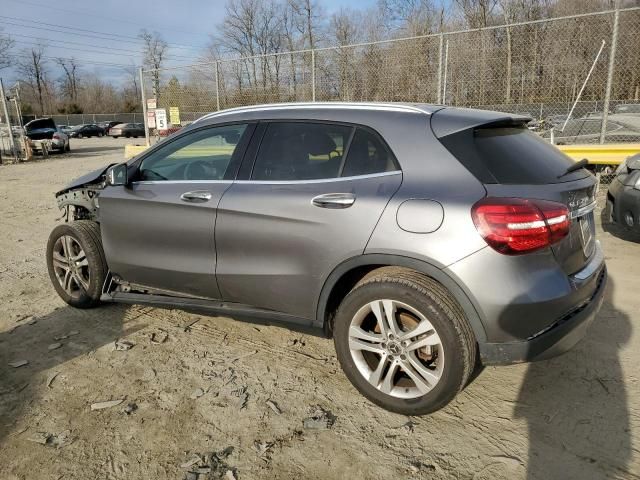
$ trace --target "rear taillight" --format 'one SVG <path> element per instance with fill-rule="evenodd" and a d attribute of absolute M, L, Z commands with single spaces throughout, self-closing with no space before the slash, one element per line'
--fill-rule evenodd
<path fill-rule="evenodd" d="M 551 201 L 514 198 L 496 198 L 488 197 L 477 202 L 472 208 L 472 218 L 478 231 L 488 244 L 498 252 L 509 255 L 515 255 L 527 253 L 545 248 L 559 241 L 568 234 L 570 227 L 569 211 L 565 205 Z"/>
<path fill-rule="evenodd" d="M 60 135 L 58 133 L 54 133 L 52 137 L 54 139 L 60 139 Z"/>

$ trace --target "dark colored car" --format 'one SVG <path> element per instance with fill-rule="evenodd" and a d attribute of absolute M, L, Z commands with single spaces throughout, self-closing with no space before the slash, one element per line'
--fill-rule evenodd
<path fill-rule="evenodd" d="M 628 158 L 617 168 L 614 179 L 610 185 L 607 195 L 607 209 L 605 215 L 612 221 L 636 232 L 640 232 L 640 153 Z"/>
<path fill-rule="evenodd" d="M 601 306 L 607 276 L 603 253 L 594 235 L 595 177 L 526 128 L 528 118 L 502 113 L 424 105 L 336 103 L 311 103 L 238 108 L 209 114 L 126 163 L 108 166 L 81 177 L 55 195 L 67 222 L 54 228 L 48 242 L 46 258 L 52 284 L 64 302 L 82 309 L 104 302 L 143 303 L 247 317 L 322 332 L 334 340 L 338 358 L 347 377 L 363 395 L 384 408 L 407 415 L 429 413 L 446 405 L 470 380 L 477 357 L 485 366 L 539 360 L 565 352 L 581 339 Z"/>
<path fill-rule="evenodd" d="M 115 138 L 121 137 L 130 138 L 144 137 L 145 135 L 144 125 L 139 123 L 125 123 L 114 126 L 110 130 L 109 135 Z"/>
<path fill-rule="evenodd" d="M 105 122 L 100 122 L 96 125 L 103 129 L 105 135 L 109 135 L 109 132 L 112 127 L 122 124 L 124 122 L 118 121 L 103 121 Z"/>
<path fill-rule="evenodd" d="M 25 135 L 32 140 L 50 140 L 53 148 L 60 151 L 70 151 L 69 135 L 61 129 L 57 127 L 54 120 L 50 118 L 43 118 L 30 121 L 24 125 Z"/>
<path fill-rule="evenodd" d="M 95 124 L 86 124 L 73 127 L 71 131 L 69 132 L 69 136 L 75 138 L 95 137 L 100 137 L 104 136 L 104 129 Z"/>

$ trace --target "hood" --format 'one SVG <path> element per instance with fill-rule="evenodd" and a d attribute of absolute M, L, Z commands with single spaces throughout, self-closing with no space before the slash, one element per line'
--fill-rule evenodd
<path fill-rule="evenodd" d="M 98 183 L 102 178 L 108 168 L 116 164 L 113 163 L 95 170 L 79 177 L 75 179 L 68 184 L 61 190 L 56 193 L 56 196 L 66 192 L 66 191 L 89 184 Z"/>
<path fill-rule="evenodd" d="M 27 133 L 33 130 L 47 129 L 51 129 L 55 130 L 57 128 L 55 123 L 53 119 L 49 118 L 39 119 L 33 120 L 25 124 L 24 127 Z"/>

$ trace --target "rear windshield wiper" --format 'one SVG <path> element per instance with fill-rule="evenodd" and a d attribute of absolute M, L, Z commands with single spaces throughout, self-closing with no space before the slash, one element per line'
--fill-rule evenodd
<path fill-rule="evenodd" d="M 560 178 L 568 174 L 581 169 L 587 166 L 589 162 L 588 163 L 588 159 L 585 158 L 581 160 L 568 167 L 565 172 L 556 178 Z"/>

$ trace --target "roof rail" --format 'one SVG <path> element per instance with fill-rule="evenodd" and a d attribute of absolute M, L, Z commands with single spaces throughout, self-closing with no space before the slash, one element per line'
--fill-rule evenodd
<path fill-rule="evenodd" d="M 285 103 L 267 104 L 237 107 L 210 113 L 203 116 L 194 121 L 194 123 L 213 118 L 230 114 L 258 111 L 275 110 L 317 109 L 330 108 L 334 109 L 379 110 L 415 113 L 427 115 L 431 112 L 416 106 L 398 103 L 355 102 L 295 102 L 293 103 Z"/>

